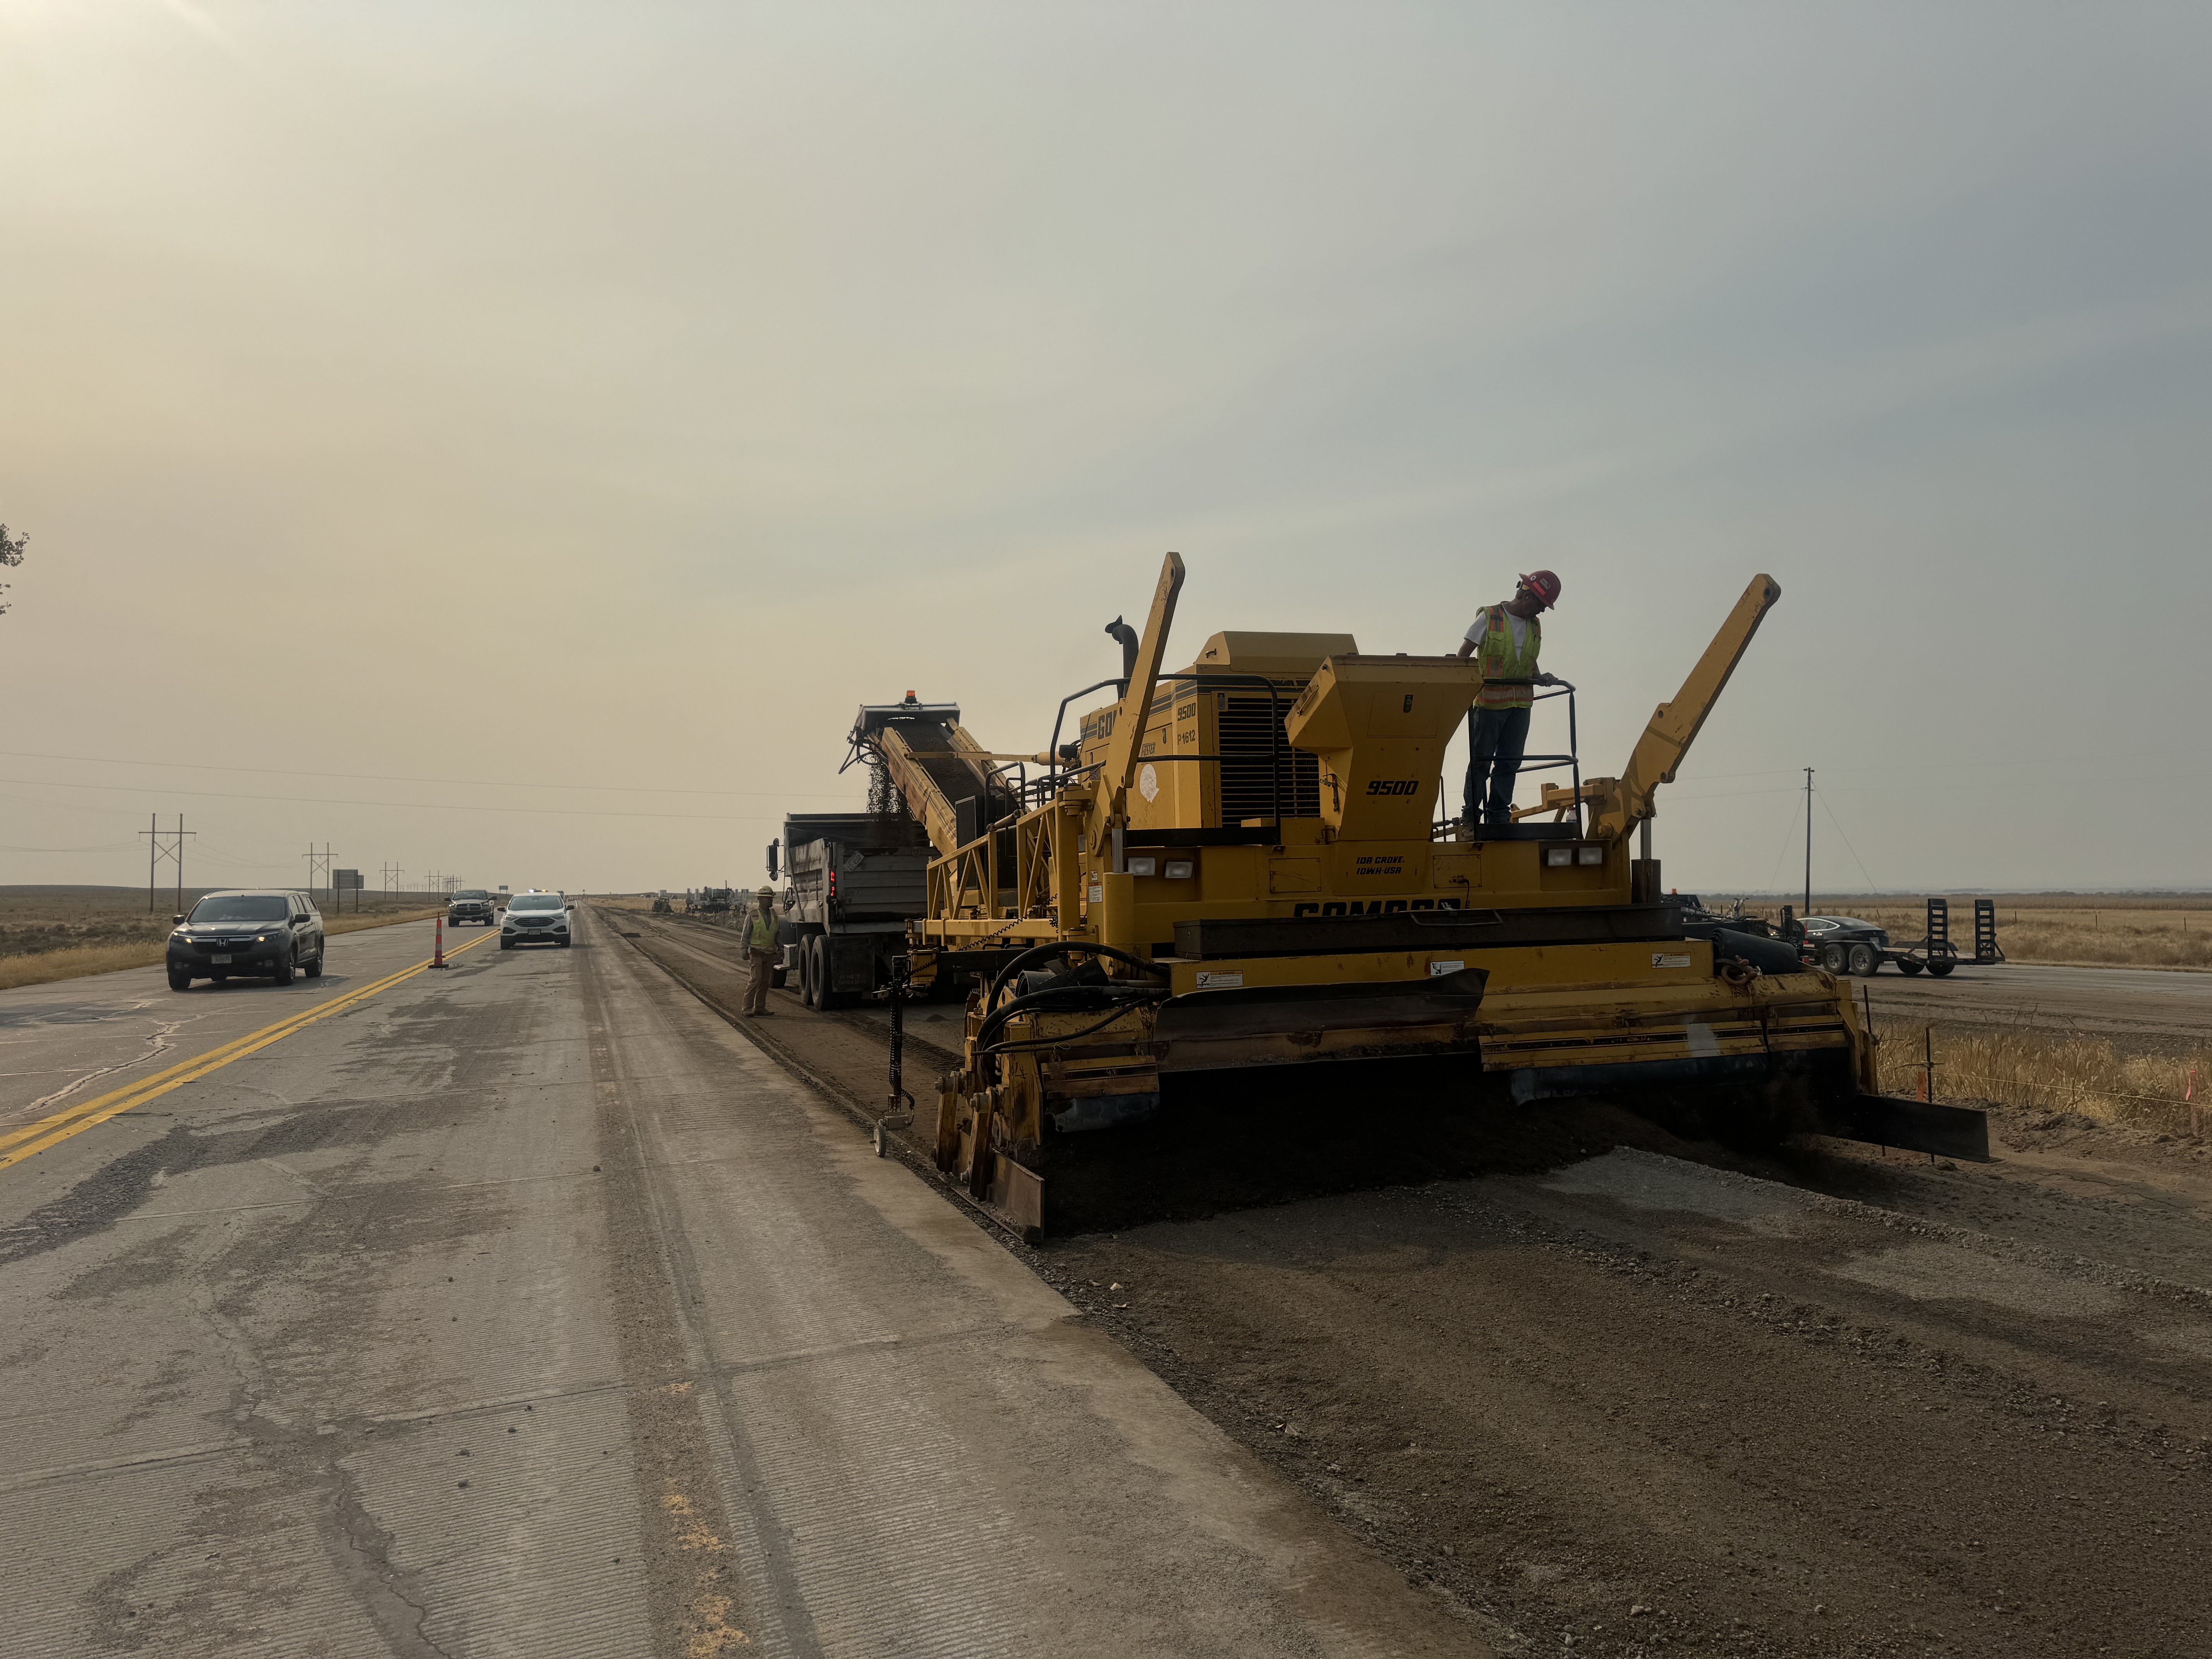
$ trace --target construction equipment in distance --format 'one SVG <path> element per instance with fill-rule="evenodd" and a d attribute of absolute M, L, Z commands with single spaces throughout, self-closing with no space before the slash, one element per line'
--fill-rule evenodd
<path fill-rule="evenodd" d="M 1121 695 L 1034 756 L 986 751 L 957 722 L 914 702 L 862 708 L 853 738 L 924 828 L 933 848 L 924 909 L 906 927 L 914 986 L 969 980 L 963 1065 L 942 1078 L 935 1106 L 937 1162 L 1025 1230 L 1042 1228 L 1054 1160 L 1073 1137 L 1158 1115 L 1190 1080 L 1232 1070 L 1424 1056 L 1462 1056 L 1469 1094 L 1505 1100 L 1689 1090 L 1716 1115 L 1780 1133 L 1797 1127 L 1970 1158 L 1987 1157 L 1981 1114 L 1877 1095 L 1872 1039 L 1845 988 L 1781 943 L 1686 918 L 1662 894 L 1649 837 L 1656 789 L 1671 781 L 1779 589 L 1755 576 L 1673 701 L 1659 706 L 1618 777 L 1575 778 L 1547 822 L 1493 826 L 1434 823 L 1444 750 L 1481 683 L 1477 663 L 1454 657 L 1362 654 L 1349 635 L 1218 633 L 1181 670 L 1163 667 L 1184 564 L 1168 556 L 1140 637 L 1122 628 L 1124 672 L 1061 702 L 1113 686 Z"/>

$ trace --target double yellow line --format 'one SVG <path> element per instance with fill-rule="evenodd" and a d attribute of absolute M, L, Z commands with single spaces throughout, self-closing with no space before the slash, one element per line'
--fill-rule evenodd
<path fill-rule="evenodd" d="M 22 1161 L 76 1134 L 270 1045 L 314 1022 L 336 1014 L 430 969 L 432 962 L 427 959 L 337 999 L 290 1017 L 109 1093 L 67 1108 L 29 1125 L 0 1133 L 0 1170 Z M 447 951 L 447 959 L 486 943 L 498 935 L 489 932 L 473 942 Z"/>

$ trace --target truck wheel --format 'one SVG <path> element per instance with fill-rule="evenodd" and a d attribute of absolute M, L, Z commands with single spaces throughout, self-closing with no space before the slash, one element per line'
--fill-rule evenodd
<path fill-rule="evenodd" d="M 167 975 L 169 988 L 173 991 L 179 992 L 189 991 L 192 983 L 192 977 L 187 970 L 183 972 L 172 969 Z"/>
<path fill-rule="evenodd" d="M 811 1009 L 818 1008 L 817 995 L 819 963 L 818 936 L 808 936 L 801 945 L 799 953 L 802 1004 Z"/>
<path fill-rule="evenodd" d="M 1856 975 L 1870 977 L 1876 974 L 1881 963 L 1881 957 L 1870 945 L 1858 944 L 1850 947 L 1849 957 L 1850 972 Z"/>
<path fill-rule="evenodd" d="M 1917 976 L 1923 969 L 1923 963 L 1917 960 L 1910 957 L 1900 957 L 1897 963 L 1899 972 L 1908 976 Z"/>
<path fill-rule="evenodd" d="M 1821 968 L 1832 974 L 1841 975 L 1847 971 L 1847 960 L 1844 947 L 1839 944 L 1829 944 L 1820 947 L 1819 963 Z"/>
<path fill-rule="evenodd" d="M 1928 971 L 1934 976 L 1947 976 L 1952 972 L 1955 964 L 1950 960 L 1930 962 L 1928 965 Z"/>

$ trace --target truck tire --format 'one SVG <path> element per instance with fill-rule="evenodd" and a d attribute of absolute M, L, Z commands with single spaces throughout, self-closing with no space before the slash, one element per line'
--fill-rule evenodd
<path fill-rule="evenodd" d="M 1955 963 L 1948 960 L 1931 961 L 1928 965 L 1928 971 L 1932 975 L 1937 976 L 1947 976 L 1952 972 Z"/>
<path fill-rule="evenodd" d="M 1821 968 L 1831 974 L 1842 975 L 1847 971 L 1848 963 L 1844 947 L 1839 944 L 1827 944 L 1820 947 L 1819 961 Z"/>
<path fill-rule="evenodd" d="M 1908 976 L 1917 976 L 1923 969 L 1923 964 L 1917 959 L 1910 957 L 1900 957 L 1897 963 L 1899 972 Z"/>
<path fill-rule="evenodd" d="M 836 990 L 834 985 L 835 949 L 825 935 L 817 939 L 819 952 L 816 963 L 817 1007 L 825 1012 L 846 1006 L 849 998 Z"/>
<path fill-rule="evenodd" d="M 802 944 L 800 956 L 801 978 L 801 1000 L 804 1006 L 811 1009 L 819 1009 L 818 998 L 821 965 L 820 939 L 819 935 L 809 935 Z"/>
<path fill-rule="evenodd" d="M 1880 955 L 1872 945 L 1862 943 L 1850 945 L 1849 952 L 1850 972 L 1856 975 L 1871 977 L 1878 972 L 1881 959 Z"/>

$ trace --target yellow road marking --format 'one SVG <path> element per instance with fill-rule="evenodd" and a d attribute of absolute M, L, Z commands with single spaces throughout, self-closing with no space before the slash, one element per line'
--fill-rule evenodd
<path fill-rule="evenodd" d="M 427 959 L 327 1003 L 313 1007 L 101 1096 L 65 1109 L 36 1122 L 0 1134 L 0 1170 L 4 1170 L 76 1134 L 272 1044 L 303 1027 L 361 1002 L 430 969 L 432 960 Z M 499 936 L 489 932 L 473 942 L 446 951 L 448 959 Z"/>

